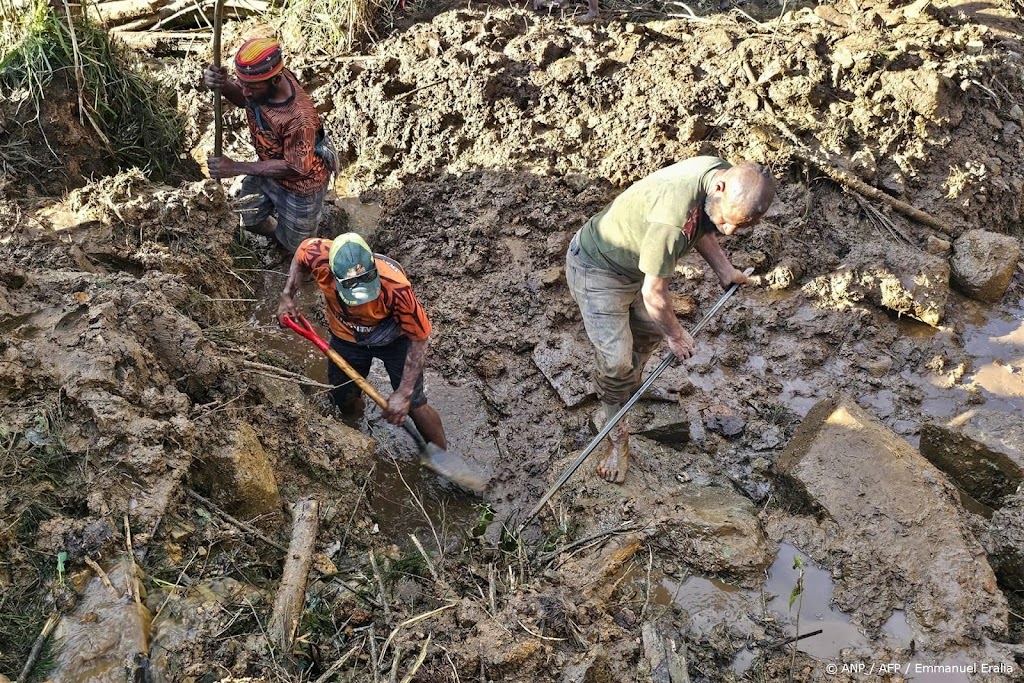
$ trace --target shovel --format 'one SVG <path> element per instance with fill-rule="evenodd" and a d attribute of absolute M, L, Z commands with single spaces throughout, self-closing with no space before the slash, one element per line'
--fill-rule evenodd
<path fill-rule="evenodd" d="M 519 527 L 518 531 L 520 535 L 524 529 L 550 499 L 578 469 L 629 410 L 662 373 L 677 357 L 669 352 L 659 365 L 619 411 L 612 417 L 571 465 L 547 491 L 536 505 L 530 511 Z M 738 289 L 739 284 L 733 284 L 689 333 L 693 338 Z M 753 271 L 753 267 L 743 272 L 749 276 Z"/>
<path fill-rule="evenodd" d="M 463 458 L 426 441 L 416 428 L 411 418 L 407 416 L 402 426 L 416 442 L 420 452 L 420 461 L 422 465 L 466 489 L 475 492 L 484 491 L 488 480 L 473 466 Z M 379 406 L 384 410 L 387 406 L 387 401 L 368 381 L 346 362 L 344 358 L 319 336 L 305 316 L 299 315 L 297 320 L 284 314 L 280 319 L 282 323 L 313 343 L 363 391 Z"/>

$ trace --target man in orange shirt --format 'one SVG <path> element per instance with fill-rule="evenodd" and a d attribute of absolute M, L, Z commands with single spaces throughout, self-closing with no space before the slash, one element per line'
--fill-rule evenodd
<path fill-rule="evenodd" d="M 363 376 L 367 376 L 374 358 L 382 359 L 394 391 L 388 399 L 384 416 L 390 423 L 398 425 L 409 415 L 424 438 L 444 450 L 448 446 L 439 413 L 428 404 L 424 391 L 423 372 L 431 325 L 422 306 L 415 296 L 402 266 L 389 257 L 374 253 L 358 234 L 346 233 L 333 240 L 307 239 L 300 244 L 292 261 L 277 314 L 298 317 L 294 296 L 300 283 L 309 272 L 313 274 L 324 297 L 331 336 L 329 345 Z M 361 415 L 365 404 L 358 387 L 329 361 L 328 381 L 337 387 L 330 392 L 332 401 L 345 413 Z"/>
<path fill-rule="evenodd" d="M 259 161 L 239 162 L 224 155 L 207 159 L 210 176 L 217 179 L 243 175 L 240 209 L 243 228 L 258 234 L 275 237 L 282 246 L 293 252 L 302 240 L 315 234 L 332 172 L 336 172 L 337 157 L 312 102 L 293 74 L 285 68 L 280 45 L 272 38 L 255 38 L 244 43 L 235 55 L 236 78 L 228 81 L 224 67 L 206 66 L 203 83 L 211 89 L 219 87 L 224 97 L 237 106 L 245 108 L 247 121 Z"/>

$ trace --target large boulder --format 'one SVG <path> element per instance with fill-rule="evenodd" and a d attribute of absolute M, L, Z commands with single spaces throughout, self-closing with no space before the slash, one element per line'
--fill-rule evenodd
<path fill-rule="evenodd" d="M 834 546 L 842 559 L 837 568 L 841 579 L 833 596 L 841 608 L 872 613 L 876 619 L 902 606 L 919 645 L 932 649 L 966 644 L 986 636 L 1000 636 L 1007 631 L 1007 605 L 981 547 L 964 519 L 955 489 L 943 475 L 912 447 L 846 396 L 821 401 L 809 412 L 776 465 L 788 485 L 782 489 L 802 507 L 823 513 L 838 526 L 840 537 Z M 878 612 L 878 602 L 886 603 L 884 611 Z"/>
<path fill-rule="evenodd" d="M 1016 238 L 982 230 L 971 230 L 962 234 L 953 244 L 953 254 L 950 260 L 952 271 L 952 280 L 954 287 L 969 297 L 986 302 L 998 302 L 1008 287 L 1019 258 L 1020 244 Z"/>
<path fill-rule="evenodd" d="M 689 456 L 683 452 L 639 435 L 633 435 L 630 440 L 631 457 L 629 473 L 623 485 L 614 486 L 599 478 L 594 471 L 605 450 L 600 449 L 578 470 L 572 486 L 565 486 L 559 493 L 574 519 L 587 520 L 587 526 L 603 529 L 622 523 L 625 519 L 644 521 L 644 538 L 663 548 L 667 555 L 678 555 L 677 560 L 696 572 L 721 576 L 741 585 L 754 586 L 762 580 L 764 570 L 771 562 L 774 550 L 761 529 L 756 508 L 749 499 L 729 488 L 681 482 Z M 573 454 L 550 468 L 552 479 L 558 476 L 578 454 Z"/>
<path fill-rule="evenodd" d="M 1015 492 L 1024 481 L 1024 417 L 1018 414 L 979 408 L 970 410 L 945 423 L 929 423 L 922 426 L 920 446 L 921 453 L 942 470 L 961 488 L 977 500 L 991 507 L 999 507 L 1004 497 Z"/>
<path fill-rule="evenodd" d="M 244 520 L 259 519 L 263 525 L 271 526 L 282 521 L 281 498 L 276 481 L 273 466 L 254 429 L 246 423 L 240 422 L 225 430 L 223 440 L 200 453 L 193 464 L 195 481 L 199 487 L 209 491 L 213 501 L 235 516 Z"/>

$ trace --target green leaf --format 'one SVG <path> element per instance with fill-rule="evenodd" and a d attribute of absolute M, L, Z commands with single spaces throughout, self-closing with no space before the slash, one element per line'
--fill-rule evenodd
<path fill-rule="evenodd" d="M 792 611 L 793 604 L 802 593 L 802 576 L 801 576 L 794 587 L 789 598 L 788 609 Z"/>
<path fill-rule="evenodd" d="M 65 564 L 68 558 L 68 553 L 65 551 L 61 551 L 57 556 L 57 564 L 58 572 L 63 573 L 65 569 Z"/>

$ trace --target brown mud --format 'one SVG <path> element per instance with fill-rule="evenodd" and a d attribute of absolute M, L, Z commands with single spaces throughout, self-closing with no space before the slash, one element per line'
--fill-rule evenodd
<path fill-rule="evenodd" d="M 1024 207 L 1021 22 L 1009 5 L 838 3 L 752 19 L 741 13 L 641 23 L 606 21 L 587 27 L 516 8 L 458 6 L 382 39 L 367 56 L 304 74 L 348 165 L 331 201 L 323 232 L 356 229 L 405 266 L 435 325 L 426 383 L 456 449 L 494 475 L 483 498 L 467 496 L 417 466 L 412 442 L 372 411 L 352 429 L 325 402 L 325 361 L 308 343 L 278 328 L 273 318 L 287 263 L 263 241 L 240 235 L 223 189 L 211 181 L 157 187 L 135 172 L 102 178 L 69 195 L 0 201 L 0 577 L 3 626 L 0 673 L 16 676 L 49 613 L 65 615 L 37 675 L 55 663 L 63 680 L 94 680 L 68 649 L 121 622 L 128 551 L 138 566 L 144 643 L 103 670 L 115 680 L 316 680 L 347 653 L 340 680 L 668 681 L 656 652 L 675 652 L 693 681 L 924 681 L 910 665 L 989 663 L 1011 668 L 933 680 L 1013 681 L 1024 667 L 1024 574 L 1020 493 L 965 510 L 942 472 L 918 465 L 900 476 L 941 498 L 932 519 L 901 518 L 902 530 L 955 529 L 985 582 L 960 585 L 951 571 L 919 576 L 931 558 L 926 543 L 871 537 L 872 529 L 890 529 L 898 491 L 866 489 L 840 512 L 826 501 L 794 502 L 777 466 L 802 421 L 820 400 L 844 393 L 907 449 L 916 450 L 923 423 L 951 419 L 974 405 L 1018 415 L 1024 408 L 1024 277 L 1017 271 L 999 305 L 977 303 L 948 288 L 948 240 L 980 227 L 1020 238 Z M 588 342 L 563 278 L 564 251 L 573 231 L 631 181 L 693 153 L 766 161 L 781 180 L 779 196 L 762 225 L 724 243 L 738 267 L 754 266 L 769 286 L 741 291 L 700 334 L 695 358 L 666 372 L 629 418 L 636 457 L 625 486 L 601 482 L 588 461 L 520 538 L 510 532 L 593 434 Z M 189 488 L 287 546 L 289 502 L 311 495 L 321 500 L 321 526 L 297 642 L 291 652 L 271 651 L 265 637 L 283 554 L 188 495 Z M 836 166 L 942 219 L 950 233 L 933 231 L 847 193 L 799 159 L 808 150 L 830 155 Z M 691 254 L 673 284 L 681 320 L 691 326 L 721 292 L 704 261 Z M 194 157 L 208 148 L 209 99 L 174 65 Z M 951 634 L 938 597 L 972 595 L 984 590 L 992 621 Z M 240 159 L 248 152 L 240 116 L 232 113 L 226 147 Z M 99 563 L 118 586 L 97 585 L 86 557 Z M 767 645 L 820 628 L 796 647 Z M 319 293 L 307 285 L 301 303 L 312 315 Z M 866 673 L 871 663 L 904 667 Z"/>

